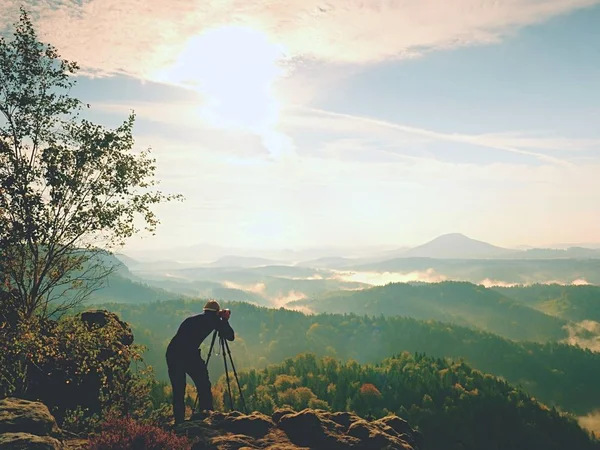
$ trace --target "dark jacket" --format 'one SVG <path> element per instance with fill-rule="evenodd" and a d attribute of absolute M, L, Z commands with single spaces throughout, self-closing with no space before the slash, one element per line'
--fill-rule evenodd
<path fill-rule="evenodd" d="M 234 332 L 228 321 L 224 320 L 216 313 L 212 311 L 203 311 L 202 313 L 189 317 L 182 322 L 176 334 L 172 339 L 168 347 L 167 352 L 175 352 L 179 354 L 183 354 L 198 355 L 198 349 L 202 343 L 214 330 L 218 331 L 220 335 L 229 341 L 233 341 L 235 337 Z"/>

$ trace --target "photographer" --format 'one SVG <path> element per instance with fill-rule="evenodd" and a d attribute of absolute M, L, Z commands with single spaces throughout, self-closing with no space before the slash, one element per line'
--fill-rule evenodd
<path fill-rule="evenodd" d="M 175 424 L 183 423 L 185 416 L 184 400 L 186 383 L 186 374 L 190 375 L 196 387 L 199 400 L 199 410 L 213 410 L 213 401 L 210 382 L 206 363 L 201 357 L 199 348 L 203 341 L 215 330 L 224 338 L 230 341 L 234 340 L 234 332 L 229 323 L 230 311 L 226 309 L 222 311 L 219 304 L 216 300 L 210 300 L 205 305 L 202 313 L 189 317 L 182 322 L 177 332 L 168 345 L 166 356 L 169 377 L 172 385 L 173 401 L 173 409 Z"/>

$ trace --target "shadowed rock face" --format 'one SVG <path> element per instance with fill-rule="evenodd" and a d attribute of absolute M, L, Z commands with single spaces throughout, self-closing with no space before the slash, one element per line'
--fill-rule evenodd
<path fill-rule="evenodd" d="M 64 448 L 63 443 L 55 438 L 61 433 L 54 418 L 44 404 L 15 398 L 7 398 L 0 401 L 0 450 L 9 449 L 15 450 L 24 449 L 51 450 L 59 450 Z"/>
<path fill-rule="evenodd" d="M 203 420 L 190 420 L 176 427 L 177 434 L 198 438 L 194 449 L 230 450 L 245 448 L 279 450 L 307 449 L 340 450 L 350 449 L 359 450 L 383 449 L 390 450 L 424 450 L 422 437 L 419 432 L 413 430 L 407 422 L 397 416 L 390 416 L 374 421 L 368 421 L 347 412 L 332 413 L 321 410 L 307 409 L 297 412 L 288 409 L 276 410 L 271 417 L 256 412 L 246 415 L 235 412 L 225 414 L 213 412 Z"/>
<path fill-rule="evenodd" d="M 41 435 L 58 434 L 59 430 L 55 419 L 44 404 L 15 398 L 5 398 L 0 401 L 0 433 L 15 432 L 26 432 Z"/>
<path fill-rule="evenodd" d="M 122 345 L 132 345 L 134 338 L 131 328 L 129 324 L 119 319 L 117 314 L 104 310 L 91 310 L 80 313 L 80 316 L 82 321 L 90 328 L 93 326 L 102 327 L 106 326 L 111 321 L 112 321 L 118 324 L 122 330 L 122 333 L 119 339 Z"/>

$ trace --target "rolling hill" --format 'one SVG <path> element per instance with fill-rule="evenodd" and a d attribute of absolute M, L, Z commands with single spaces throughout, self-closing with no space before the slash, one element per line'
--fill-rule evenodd
<path fill-rule="evenodd" d="M 548 285 L 536 284 L 531 286 L 497 287 L 492 288 L 497 292 L 545 313 L 568 320 L 577 321 L 592 320 L 600 323 L 600 286 L 585 285 L 577 286 L 566 286 L 555 284 Z"/>
<path fill-rule="evenodd" d="M 425 320 L 437 320 L 477 328 L 515 340 L 548 341 L 565 339 L 568 335 L 565 328 L 567 321 L 530 308 L 494 290 L 464 282 L 444 282 L 440 283 L 413 285 L 405 283 L 395 283 L 363 290 L 350 292 L 339 292 L 291 302 L 290 307 L 304 307 L 317 313 L 346 313 L 393 316 L 402 316 Z"/>

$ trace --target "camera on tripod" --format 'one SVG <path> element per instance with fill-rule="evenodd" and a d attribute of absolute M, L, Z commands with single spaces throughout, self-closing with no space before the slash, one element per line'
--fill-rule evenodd
<path fill-rule="evenodd" d="M 218 313 L 219 317 L 225 320 L 228 320 L 230 317 L 231 313 L 230 309 L 221 309 L 223 310 L 219 310 Z"/>

